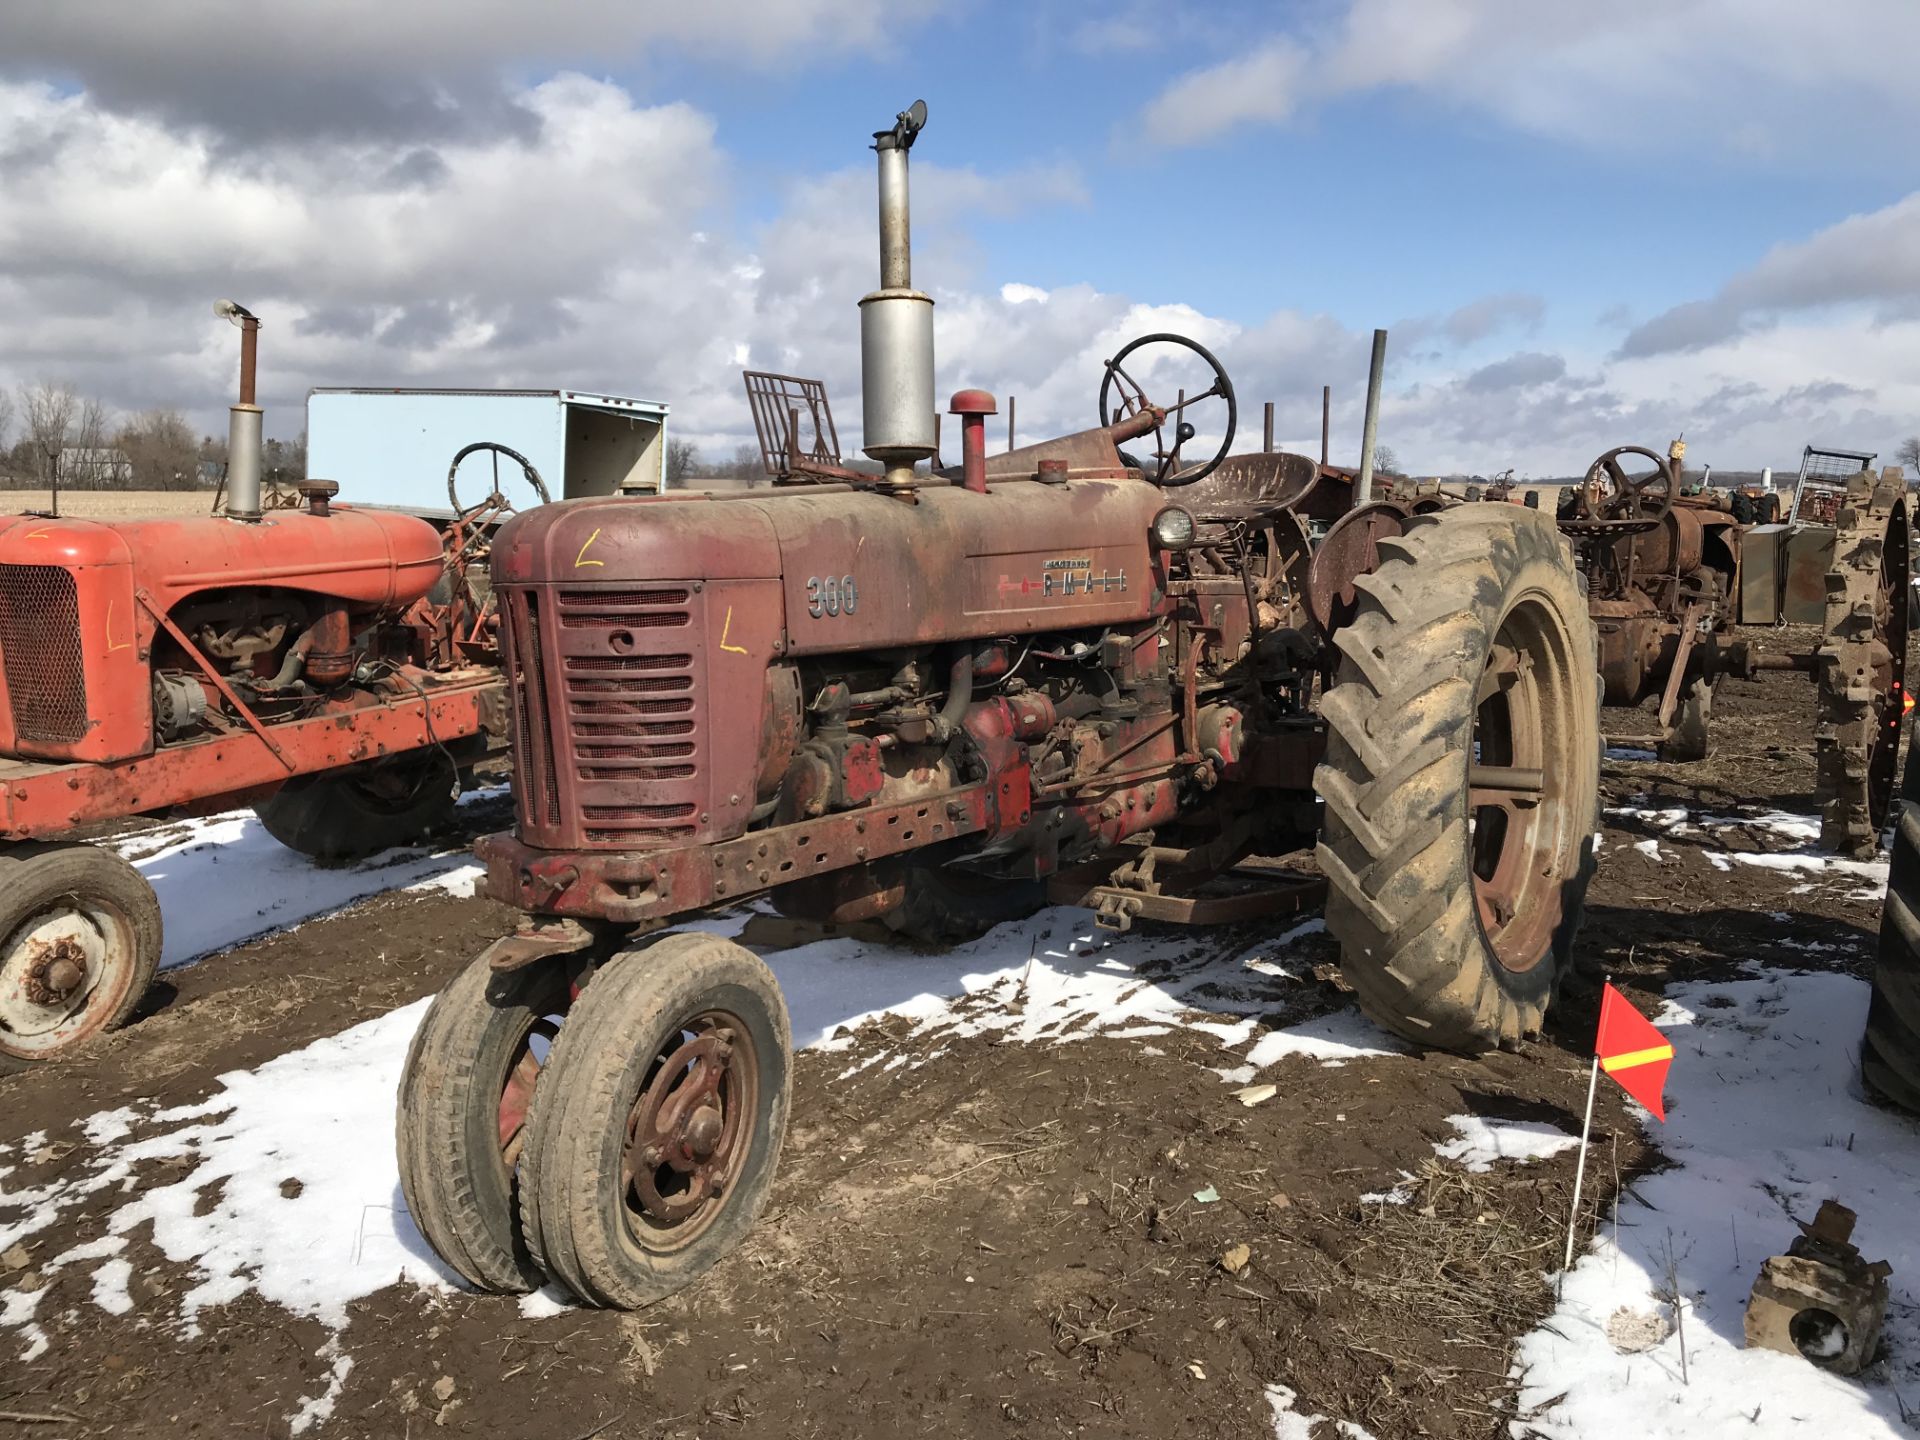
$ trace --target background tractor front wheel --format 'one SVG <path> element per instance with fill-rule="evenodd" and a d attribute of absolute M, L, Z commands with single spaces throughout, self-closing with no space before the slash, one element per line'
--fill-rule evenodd
<path fill-rule="evenodd" d="M 33 844 L 0 855 L 0 1073 L 63 1060 L 99 1033 L 123 1023 L 135 1009 L 156 972 L 162 949 L 162 919 L 157 897 L 142 876 L 119 856 L 87 844 Z"/>
<path fill-rule="evenodd" d="M 1326 923 L 1341 945 L 1343 970 L 1373 1019 L 1418 1044 L 1470 1052 L 1514 1044 L 1537 1030 L 1570 958 L 1593 864 L 1599 749 L 1594 641 L 1580 582 L 1551 520 L 1517 506 L 1466 505 L 1409 520 L 1402 536 L 1380 541 L 1380 566 L 1356 581 L 1357 612 L 1334 636 L 1341 658 L 1335 684 L 1322 701 L 1329 747 L 1315 779 L 1326 809 L 1319 861 L 1330 882 Z"/>

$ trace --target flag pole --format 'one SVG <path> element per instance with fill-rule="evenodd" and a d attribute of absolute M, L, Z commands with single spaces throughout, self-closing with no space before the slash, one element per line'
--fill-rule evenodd
<path fill-rule="evenodd" d="M 1565 1272 L 1572 1267 L 1577 1228 L 1577 1222 L 1597 1087 L 1597 1080 L 1600 1069 L 1600 1059 L 1596 1052 L 1591 1065 L 1589 1089 L 1587 1097 L 1565 1252 L 1561 1282 L 1563 1289 Z"/>

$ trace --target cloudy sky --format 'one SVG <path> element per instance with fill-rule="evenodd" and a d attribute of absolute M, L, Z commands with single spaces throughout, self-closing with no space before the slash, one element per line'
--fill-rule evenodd
<path fill-rule="evenodd" d="M 825 376 L 848 436 L 858 435 L 857 298 L 876 283 L 870 132 L 919 95 L 933 116 L 914 153 L 916 283 L 936 296 L 940 394 L 967 384 L 1018 395 L 1024 437 L 1090 424 L 1102 359 L 1136 332 L 1177 329 L 1215 346 L 1235 378 L 1256 446 L 1259 401 L 1277 401 L 1282 440 L 1317 447 L 1320 384 L 1334 386 L 1335 457 L 1356 455 L 1369 332 L 1392 331 L 1382 438 L 1414 469 L 1573 473 L 1604 447 L 1688 436 L 1691 459 L 1726 467 L 1793 464 L 1808 439 L 1888 451 L 1920 427 L 1920 89 L 1920 5 L 1911 0 L 1293 0 L 1289 3 L 994 0 L 285 0 L 268 7 L 225 0 L 31 0 L 0 11 L 0 382 L 68 378 L 122 410 L 169 404 L 216 430 L 232 391 L 233 334 L 209 309 L 228 294 L 264 316 L 262 389 L 271 433 L 297 433 L 311 385 L 578 386 L 669 401 L 678 433 L 723 454 L 751 432 L 737 377 L 742 365 Z"/>

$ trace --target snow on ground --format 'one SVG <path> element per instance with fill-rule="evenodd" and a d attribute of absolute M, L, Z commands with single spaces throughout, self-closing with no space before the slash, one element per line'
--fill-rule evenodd
<path fill-rule="evenodd" d="M 1447 1123 L 1457 1132 L 1457 1138 L 1434 1145 L 1437 1155 L 1456 1162 L 1472 1173 L 1488 1173 L 1498 1161 L 1529 1161 L 1548 1157 L 1579 1146 L 1579 1138 L 1545 1122 L 1494 1120 L 1470 1114 L 1450 1116 Z"/>
<path fill-rule="evenodd" d="M 326 868 L 274 841 L 250 809 L 168 824 L 117 838 L 112 847 L 135 865 L 160 898 L 164 929 L 162 968 L 171 968 L 389 891 L 440 888 L 469 895 L 482 872 L 463 845 L 450 849 L 407 848 L 390 850 L 351 865 Z M 463 797 L 462 805 L 498 796 L 498 790 L 482 790 Z"/>
<path fill-rule="evenodd" d="M 1611 807 L 1607 813 L 1663 832 L 1669 839 L 1695 842 L 1705 860 L 1723 874 L 1740 865 L 1802 874 L 1810 878 L 1858 882 L 1849 898 L 1874 901 L 1884 895 L 1889 869 L 1885 859 L 1862 861 L 1820 853 L 1817 848 L 1820 830 L 1819 817 L 1769 809 L 1721 815 L 1682 806 L 1631 806 Z M 1747 850 L 1724 849 L 1705 842 L 1720 841 L 1733 833 L 1762 848 Z M 1665 860 L 1656 837 L 1635 842 L 1635 848 L 1655 861 Z"/>
<path fill-rule="evenodd" d="M 1636 1182 L 1615 1229 L 1609 1221 L 1567 1278 L 1557 1311 L 1522 1343 L 1517 1358 L 1523 1433 L 1555 1440 L 1594 1440 L 1628 1434 L 1658 1440 L 1737 1435 L 1754 1440 L 1820 1434 L 1858 1440 L 1912 1434 L 1903 1418 L 1920 1400 L 1920 1230 L 1914 1211 L 1920 1188 L 1920 1124 L 1864 1102 L 1854 1062 L 1867 1004 L 1867 985 L 1846 975 L 1789 973 L 1755 966 L 1755 979 L 1674 987 L 1658 1020 L 1677 1048 L 1667 1087 L 1670 1122 L 1649 1127 L 1674 1166 Z M 1883 1338 L 1889 1357 L 1858 1380 L 1831 1375 L 1799 1358 L 1743 1348 L 1744 1306 L 1761 1261 L 1781 1252 L 1828 1197 L 1859 1212 L 1855 1241 L 1869 1259 L 1892 1262 L 1892 1301 Z M 1684 1384 L 1665 1275 L 1669 1249 L 1677 1268 L 1689 1372 Z M 1630 1354 L 1608 1339 L 1609 1321 L 1622 1309 L 1644 1320 Z"/>
<path fill-rule="evenodd" d="M 1315 1440 L 1315 1436 L 1332 1435 L 1342 1440 L 1375 1440 L 1370 1432 L 1353 1422 L 1300 1412 L 1295 1407 L 1298 1397 L 1296 1392 L 1284 1385 L 1274 1384 L 1266 1387 L 1265 1396 L 1271 1409 L 1277 1440 Z"/>
<path fill-rule="evenodd" d="M 75 1208 L 108 1198 L 98 1235 L 60 1254 L 33 1256 L 42 1273 L 90 1265 L 96 1302 L 115 1314 L 136 1311 L 126 1251 L 131 1237 L 147 1234 L 171 1262 L 193 1267 L 194 1280 L 139 1319 L 194 1328 L 199 1312 L 251 1292 L 339 1331 L 351 1301 L 398 1282 L 443 1289 L 453 1284 L 404 1211 L 391 1144 L 394 1096 L 407 1047 L 429 1003 L 423 1000 L 221 1080 L 211 1097 L 185 1106 L 132 1105 L 94 1115 L 74 1128 L 76 1147 L 57 1181 L 1 1192 L 0 1252 L 33 1238 Z M 1323 1016 L 1292 1029 L 1264 1030 L 1260 1021 L 1299 993 L 1278 957 L 1298 938 L 1321 928 L 1317 919 L 1250 948 L 1186 933 L 1114 938 L 1096 930 L 1084 910 L 1053 909 L 943 953 L 924 954 L 843 937 L 767 955 L 789 1004 L 795 1045 L 839 1051 L 854 1044 L 850 1031 L 883 1014 L 912 1018 L 921 1053 L 953 1037 L 991 1033 L 1030 1044 L 1062 1043 L 1097 1033 L 1146 1038 L 1183 1026 L 1214 1038 L 1248 1076 L 1294 1053 L 1325 1065 L 1399 1048 L 1349 1011 Z M 48 1343 L 33 1321 L 38 1293 L 5 1292 L 0 1325 L 18 1331 L 30 1358 Z M 305 1400 L 294 1418 L 323 1419 L 351 1361 L 336 1348 L 327 1353 L 331 1389 Z M 542 1294 L 522 1302 L 528 1316 L 558 1312 L 560 1297 Z M 746 921 L 733 915 L 693 927 L 734 934 Z M 907 1063 L 906 1053 L 877 1050 L 873 1061 Z M 167 1161 L 166 1183 L 153 1184 L 153 1166 Z"/>

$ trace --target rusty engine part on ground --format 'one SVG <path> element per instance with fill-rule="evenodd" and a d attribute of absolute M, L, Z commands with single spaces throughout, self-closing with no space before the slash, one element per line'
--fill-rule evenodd
<path fill-rule="evenodd" d="M 131 867 L 107 851 L 53 843 L 83 824 L 252 804 L 274 837 L 315 858 L 337 861 L 416 839 L 450 817 L 462 774 L 505 747 L 506 703 L 488 573 L 491 536 L 511 508 L 498 491 L 467 507 L 449 485 L 454 517 L 443 532 L 422 518 L 337 504 L 333 480 L 301 481 L 299 511 L 264 504 L 260 471 L 261 411 L 254 402 L 258 317 L 225 301 L 216 312 L 242 327 L 241 395 L 232 410 L 225 511 L 217 516 L 111 522 L 23 514 L 0 519 L 0 900 L 0 1071 L 58 1060 L 132 1011 L 159 961 L 160 917 L 151 890 Z"/>
<path fill-rule="evenodd" d="M 1374 535 L 1355 471 L 1285 454 L 1230 455 L 1238 402 L 1220 360 L 1185 336 L 1150 334 L 1113 352 L 1098 380 L 1093 428 L 987 455 L 991 392 L 959 390 L 960 463 L 941 467 L 932 404 L 931 299 L 913 287 L 907 224 L 907 154 L 927 118 L 918 104 L 877 135 L 882 287 L 861 300 L 865 448 L 880 476 L 843 464 L 822 386 L 796 377 L 749 374 L 747 391 L 774 486 L 755 491 L 560 502 L 508 520 L 493 550 L 512 712 L 516 824 L 477 843 L 489 894 L 527 917 L 436 1000 L 408 1058 L 397 1115 L 403 1184 L 421 1232 L 474 1285 L 514 1291 L 556 1279 L 592 1302 L 632 1307 L 675 1290 L 738 1243 L 766 1200 L 787 1118 L 789 1036 L 778 985 L 754 954 L 715 935 L 654 933 L 711 907 L 763 899 L 786 917 L 833 924 L 875 919 L 920 945 L 976 936 L 1053 898 L 1088 905 L 1105 928 L 1287 915 L 1321 898 L 1363 1005 L 1415 1043 L 1477 1052 L 1534 1034 L 1566 966 L 1590 871 L 1598 780 L 1596 666 L 1578 578 L 1550 518 L 1522 506 L 1458 505 L 1417 493 Z M 533 1036 L 561 1018 L 545 1067 L 528 1076 Z M 1284 858 L 1317 844 L 1319 876 Z"/>
<path fill-rule="evenodd" d="M 1752 1288 L 1743 1324 L 1746 1346 L 1800 1355 L 1818 1367 L 1847 1375 L 1856 1374 L 1873 1359 L 1888 1306 L 1890 1265 L 1886 1260 L 1867 1263 L 1851 1240 L 1857 1217 L 1851 1209 L 1831 1199 L 1823 1201 L 1812 1224 L 1800 1223 L 1801 1234 L 1790 1243 L 1788 1254 L 1767 1258 Z"/>

